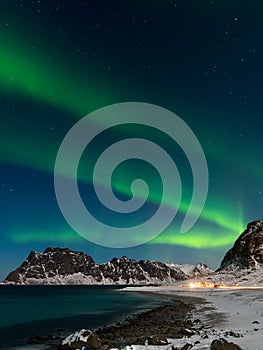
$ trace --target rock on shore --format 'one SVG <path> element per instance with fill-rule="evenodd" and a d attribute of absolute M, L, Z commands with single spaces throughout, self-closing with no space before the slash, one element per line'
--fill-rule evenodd
<path fill-rule="evenodd" d="M 102 348 L 102 344 L 98 336 L 95 332 L 90 331 L 90 330 L 83 329 L 79 331 L 70 335 L 64 339 L 57 349 L 60 350 L 66 350 L 64 349 L 71 350 L 80 349 L 83 347 L 91 349 L 100 349 Z"/>

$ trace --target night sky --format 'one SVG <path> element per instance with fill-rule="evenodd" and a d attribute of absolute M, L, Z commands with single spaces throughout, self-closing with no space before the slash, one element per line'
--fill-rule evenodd
<path fill-rule="evenodd" d="M 1 163 L 0 180 L 1 228 L 0 263 L 0 279 L 23 261 L 31 249 L 42 251 L 48 246 L 67 247 L 90 254 L 99 263 L 117 256 L 184 263 L 205 262 L 215 269 L 226 251 L 250 221 L 262 218 L 263 189 L 262 184 L 263 169 L 262 140 L 262 89 L 263 35 L 262 18 L 263 4 L 259 1 L 226 0 L 122 1 L 60 1 L 56 0 L 18 1 L 0 2 L 0 159 Z M 178 209 L 170 197 L 163 203 L 170 209 L 178 210 L 176 217 L 163 233 L 148 243 L 129 248 L 108 248 L 90 242 L 82 237 L 70 227 L 60 211 L 54 189 L 54 166 L 58 150 L 64 137 L 77 121 L 95 110 L 113 104 L 132 101 L 154 104 L 167 109 L 179 116 L 192 130 L 200 142 L 206 157 L 209 173 L 209 187 L 207 199 L 201 216 L 191 230 L 182 235 L 180 228 L 190 202 L 193 189 L 193 179 L 188 161 L 179 145 L 157 130 L 132 124 L 106 130 L 93 141 L 83 154 L 78 171 L 79 190 L 84 203 L 95 216 L 110 226 L 133 227 L 148 219 L 157 209 L 162 190 L 162 182 L 158 173 L 148 162 L 136 159 L 122 163 L 113 174 L 112 185 L 115 195 L 124 202 L 131 198 L 130 184 L 133 180 L 143 177 L 149 186 L 149 198 L 139 211 L 129 214 L 117 213 L 103 207 L 96 197 L 92 183 L 92 168 L 100 154 L 113 143 L 130 137 L 145 138 L 163 147 L 176 162 L 182 183 L 182 201 Z M 109 234 L 91 226 L 90 233 L 103 236 Z"/>

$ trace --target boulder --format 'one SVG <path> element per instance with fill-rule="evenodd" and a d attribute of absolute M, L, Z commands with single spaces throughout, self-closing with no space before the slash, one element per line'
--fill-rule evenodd
<path fill-rule="evenodd" d="M 186 343 L 184 346 L 179 348 L 180 347 L 176 347 L 176 348 L 173 346 L 172 345 L 172 350 L 188 350 L 192 349 L 193 345 L 189 343 Z"/>
<path fill-rule="evenodd" d="M 242 348 L 238 345 L 231 342 L 229 342 L 222 338 L 214 340 L 213 341 L 211 344 L 210 350 L 242 350 Z"/>
<path fill-rule="evenodd" d="M 61 344 L 58 348 L 59 350 L 62 349 L 67 349 L 71 350 L 80 349 L 84 347 L 91 349 L 100 349 L 102 346 L 101 342 L 98 336 L 95 332 L 90 331 L 90 330 L 83 329 L 73 334 L 71 334 L 63 340 Z"/>
<path fill-rule="evenodd" d="M 143 339 L 143 343 L 149 345 L 168 345 L 168 341 L 165 337 L 161 336 L 150 336 L 148 337 L 147 337 Z"/>
<path fill-rule="evenodd" d="M 188 343 L 187 343 L 180 349 L 183 350 L 189 350 L 194 346 L 192 344 Z"/>

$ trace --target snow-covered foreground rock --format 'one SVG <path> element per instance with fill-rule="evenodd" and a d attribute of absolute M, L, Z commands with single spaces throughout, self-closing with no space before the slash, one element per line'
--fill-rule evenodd
<path fill-rule="evenodd" d="M 179 348 L 188 343 L 193 345 L 192 350 L 210 349 L 211 343 L 214 339 L 223 338 L 230 342 L 236 343 L 244 350 L 263 350 L 263 288 L 253 289 L 238 289 L 194 288 L 183 288 L 178 286 L 170 287 L 128 287 L 124 289 L 127 291 L 142 291 L 158 293 L 168 296 L 172 296 L 174 299 L 182 297 L 199 297 L 203 299 L 203 302 L 197 304 L 193 317 L 195 319 L 200 319 L 205 326 L 205 329 L 200 331 L 200 334 L 196 334 L 188 338 L 170 340 L 171 344 Z M 147 350 L 157 350 L 164 347 L 152 347 L 148 346 Z M 144 349 L 138 346 L 134 346 L 135 350 Z"/>
<path fill-rule="evenodd" d="M 79 348 L 80 349 L 84 348 L 95 349 L 101 349 L 102 345 L 98 336 L 93 332 L 89 330 L 83 329 L 82 330 L 70 335 L 64 339 L 58 349 L 75 349 Z"/>

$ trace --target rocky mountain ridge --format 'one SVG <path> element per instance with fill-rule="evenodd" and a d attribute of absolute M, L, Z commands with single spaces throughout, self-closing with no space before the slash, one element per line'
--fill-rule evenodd
<path fill-rule="evenodd" d="M 170 266 L 162 262 L 143 260 L 137 261 L 126 257 L 118 258 L 114 258 L 109 262 L 102 264 L 96 264 L 92 257 L 81 252 L 76 252 L 66 248 L 53 248 L 49 247 L 42 253 L 32 251 L 24 262 L 15 270 L 8 274 L 4 282 L 18 284 L 144 284 L 155 284 L 172 283 L 184 280 L 194 276 L 202 276 L 213 271 L 205 265 L 200 263 L 196 265 L 191 265 L 191 271 L 190 275 L 184 272 L 184 269 L 177 265 Z"/>
<path fill-rule="evenodd" d="M 214 272 L 212 273 L 189 282 L 197 282 L 210 283 L 216 285 L 239 286 L 248 287 L 255 287 L 263 285 L 263 220 L 258 220 L 248 223 L 247 227 L 241 235 L 237 239 L 231 249 L 229 249 L 223 258 L 219 268 Z"/>
<path fill-rule="evenodd" d="M 218 270 L 214 272 L 204 264 L 199 263 L 195 265 L 188 264 L 180 265 L 172 263 L 164 263 L 156 261 L 141 260 L 139 261 L 125 257 L 119 258 L 114 258 L 109 262 L 102 264 L 96 264 L 92 257 L 81 252 L 76 252 L 66 248 L 53 248 L 49 247 L 42 253 L 31 251 L 28 257 L 20 267 L 10 273 L 3 283 L 26 284 L 125 284 L 133 285 L 159 284 L 174 283 L 191 279 L 218 284 L 225 283 L 231 285 L 262 285 L 263 281 L 263 220 L 257 220 L 248 224 L 246 230 L 238 237 L 233 246 L 225 255 Z"/>
<path fill-rule="evenodd" d="M 263 220 L 258 220 L 256 221 L 250 222 L 245 230 L 238 238 L 235 242 L 233 246 L 225 255 L 218 270 L 219 271 L 231 268 L 237 267 L 243 269 L 252 269 L 263 265 Z"/>

